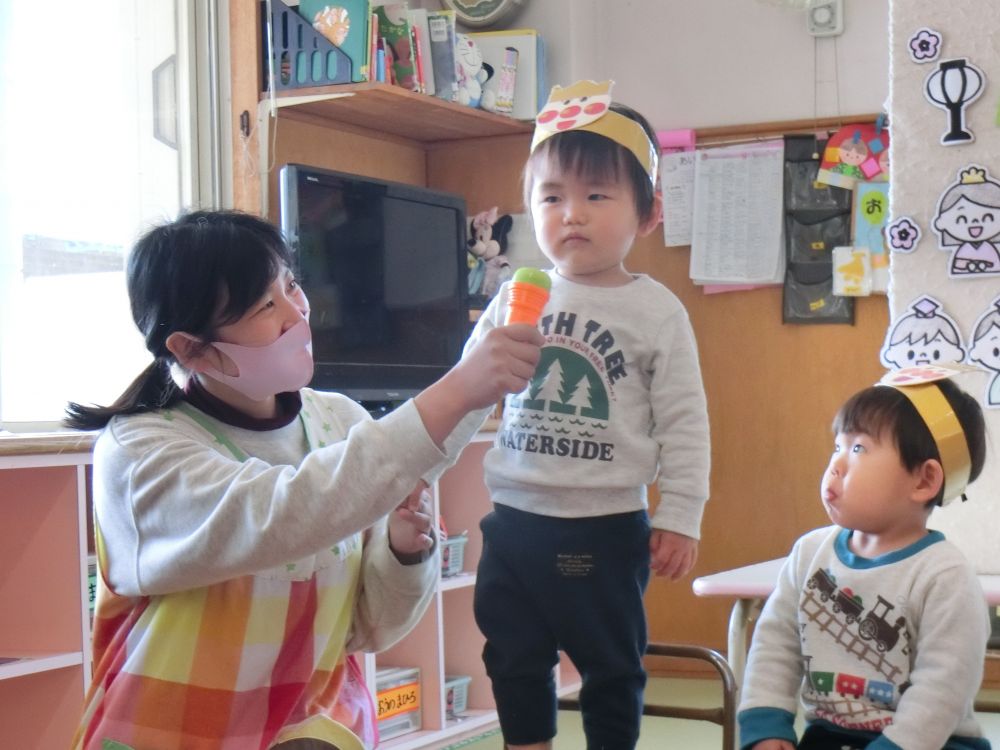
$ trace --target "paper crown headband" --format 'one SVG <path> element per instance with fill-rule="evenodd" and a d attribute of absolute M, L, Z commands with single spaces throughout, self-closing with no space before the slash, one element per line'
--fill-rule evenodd
<path fill-rule="evenodd" d="M 658 150 L 650 140 L 645 130 L 638 122 L 609 109 L 612 101 L 611 92 L 614 82 L 609 80 L 603 82 L 581 81 L 566 87 L 553 86 L 548 101 L 538 114 L 531 148 L 532 152 L 543 142 L 552 136 L 562 132 L 573 131 L 591 132 L 608 138 L 629 150 L 637 159 L 655 187 L 658 156 Z"/>
<path fill-rule="evenodd" d="M 957 373 L 976 369 L 962 365 L 933 365 L 905 368 L 888 373 L 880 380 L 879 384 L 894 387 L 909 399 L 927 426 L 938 449 L 945 477 L 942 505 L 962 495 L 969 481 L 971 466 L 971 458 L 965 433 L 952 407 L 936 383 Z"/>

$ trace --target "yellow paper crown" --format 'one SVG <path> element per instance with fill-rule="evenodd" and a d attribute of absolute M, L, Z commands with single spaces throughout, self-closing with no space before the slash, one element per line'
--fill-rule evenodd
<path fill-rule="evenodd" d="M 968 485 L 971 469 L 971 458 L 965 433 L 953 408 L 935 382 L 967 369 L 962 366 L 946 367 L 938 365 L 933 367 L 920 367 L 906 368 L 887 374 L 880 383 L 896 388 L 909 399 L 927 426 L 938 449 L 945 477 L 942 505 L 962 495 Z"/>
<path fill-rule="evenodd" d="M 531 148 L 532 152 L 544 141 L 556 134 L 569 131 L 587 131 L 606 137 L 629 150 L 637 159 L 655 187 L 659 149 L 651 142 L 645 130 L 638 122 L 609 109 L 612 101 L 611 92 L 614 82 L 609 80 L 603 82 L 581 81 L 566 87 L 555 86 L 551 91 L 548 101 L 538 114 Z"/>

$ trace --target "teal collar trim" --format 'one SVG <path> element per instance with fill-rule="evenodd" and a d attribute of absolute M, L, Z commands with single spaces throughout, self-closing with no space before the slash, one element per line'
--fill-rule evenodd
<path fill-rule="evenodd" d="M 874 568 L 895 563 L 917 554 L 933 544 L 944 541 L 946 537 L 939 531 L 933 530 L 928 532 L 923 538 L 904 548 L 873 558 L 865 558 L 851 551 L 848 544 L 853 531 L 848 529 L 842 529 L 837 535 L 834 546 L 838 559 L 848 567 L 856 569 L 867 569 Z"/>

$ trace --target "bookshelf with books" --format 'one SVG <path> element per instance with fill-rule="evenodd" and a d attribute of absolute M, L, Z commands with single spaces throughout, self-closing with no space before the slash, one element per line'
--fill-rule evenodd
<path fill-rule="evenodd" d="M 84 693 L 91 676 L 89 653 L 90 627 L 87 571 L 88 539 L 86 490 L 91 438 L 78 435 L 55 434 L 24 437 L 9 435 L 0 437 L 0 670 L 0 748 L 66 747 L 70 744 L 79 719 Z"/>

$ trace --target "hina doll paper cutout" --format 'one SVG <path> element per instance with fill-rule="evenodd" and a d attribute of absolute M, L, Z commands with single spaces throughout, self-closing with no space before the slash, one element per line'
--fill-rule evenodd
<path fill-rule="evenodd" d="M 966 357 L 958 327 L 954 320 L 944 312 L 940 302 L 929 296 L 922 296 L 911 304 L 909 312 L 899 318 L 888 330 L 880 355 L 881 363 L 890 369 L 947 363 L 960 363 Z"/>
<path fill-rule="evenodd" d="M 1000 408 L 1000 295 L 993 300 L 989 309 L 979 317 L 973 329 L 973 339 L 967 359 L 993 375 L 987 386 L 983 401 L 984 405 L 990 408 Z"/>
<path fill-rule="evenodd" d="M 926 63 L 936 61 L 940 53 L 942 38 L 939 33 L 931 29 L 925 27 L 918 30 L 910 39 L 908 43 L 909 54 L 913 61 L 919 63 Z"/>
<path fill-rule="evenodd" d="M 946 146 L 967 144 L 974 141 L 974 134 L 966 128 L 966 110 L 980 95 L 985 87 L 985 77 L 982 71 L 965 58 L 959 58 L 940 61 L 938 67 L 925 79 L 924 90 L 925 97 L 931 104 L 948 112 L 947 130 L 942 135 L 940 143 Z"/>
<path fill-rule="evenodd" d="M 887 180 L 889 175 L 889 130 L 874 123 L 862 123 L 843 126 L 831 136 L 826 145 L 817 176 L 817 182 L 848 189 L 854 189 L 858 181 Z"/>
<path fill-rule="evenodd" d="M 938 202 L 933 226 L 939 237 L 940 249 L 952 252 L 948 276 L 967 279 L 1000 274 L 1000 184 L 989 177 L 986 169 L 977 165 L 970 165 L 959 171 L 958 180 L 943 193 Z"/>

